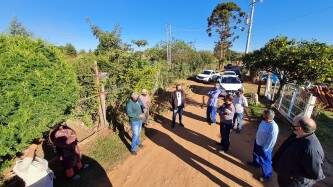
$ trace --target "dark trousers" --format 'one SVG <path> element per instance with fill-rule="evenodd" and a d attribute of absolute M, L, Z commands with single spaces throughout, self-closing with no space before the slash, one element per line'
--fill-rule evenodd
<path fill-rule="evenodd" d="M 233 127 L 232 122 L 232 120 L 230 123 L 226 123 L 222 122 L 220 124 L 220 133 L 222 137 L 221 141 L 222 149 L 222 150 L 227 151 L 228 151 L 230 144 L 230 132 Z"/>
<path fill-rule="evenodd" d="M 303 178 L 295 178 L 284 176 L 278 174 L 278 183 L 280 187 L 309 187 L 313 186 L 316 182 L 317 181 Z"/>
<path fill-rule="evenodd" d="M 258 166 L 260 166 L 262 170 L 263 178 L 268 179 L 272 176 L 272 150 L 269 150 L 265 151 L 262 146 L 259 146 L 255 140 L 253 151 L 253 163 Z"/>
<path fill-rule="evenodd" d="M 176 107 L 178 108 L 174 108 L 173 111 L 172 125 L 175 126 L 176 122 L 176 117 L 178 113 L 179 119 L 179 123 L 182 124 L 183 107 Z"/>

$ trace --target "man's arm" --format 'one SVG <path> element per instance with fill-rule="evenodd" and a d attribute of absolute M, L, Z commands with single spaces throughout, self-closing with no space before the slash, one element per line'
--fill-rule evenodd
<path fill-rule="evenodd" d="M 318 151 L 311 149 L 307 149 L 304 154 L 302 159 L 302 163 L 303 169 L 306 175 L 305 177 L 307 178 L 316 180 L 321 178 L 323 175 L 322 164 L 323 166 L 323 155 L 319 155 Z"/>

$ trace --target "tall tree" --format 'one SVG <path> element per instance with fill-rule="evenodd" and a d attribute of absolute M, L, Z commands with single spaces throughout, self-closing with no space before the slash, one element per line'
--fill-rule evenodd
<path fill-rule="evenodd" d="M 76 57 L 77 55 L 77 51 L 74 46 L 70 43 L 67 43 L 63 48 L 65 54 L 72 57 Z"/>
<path fill-rule="evenodd" d="M 235 40 L 240 37 L 236 34 L 236 30 L 241 30 L 242 32 L 245 28 L 241 26 L 244 24 L 245 14 L 238 5 L 233 2 L 224 2 L 226 3 L 221 3 L 216 6 L 212 12 L 211 16 L 208 19 L 208 28 L 207 30 L 208 36 L 212 36 L 214 31 L 218 35 L 219 41 L 215 44 L 220 46 L 219 69 L 221 66 L 226 59 L 226 53 L 232 45 Z"/>
<path fill-rule="evenodd" d="M 14 17 L 10 23 L 9 25 L 8 32 L 11 35 L 15 35 L 28 36 L 32 36 L 32 33 L 27 30 L 19 20 L 15 17 Z"/>
<path fill-rule="evenodd" d="M 138 47 L 144 47 L 148 45 L 148 44 L 147 40 L 132 40 L 132 43 L 136 45 Z"/>

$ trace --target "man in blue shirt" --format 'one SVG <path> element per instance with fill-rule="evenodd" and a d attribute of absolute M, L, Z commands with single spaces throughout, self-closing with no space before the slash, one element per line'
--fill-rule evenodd
<path fill-rule="evenodd" d="M 214 90 L 209 91 L 208 94 L 209 98 L 207 104 L 207 122 L 212 124 L 213 125 L 217 124 L 216 123 L 216 119 L 218 103 L 218 97 L 220 96 L 221 92 L 220 85 L 217 83 L 213 89 Z"/>
<path fill-rule="evenodd" d="M 279 131 L 279 128 L 274 119 L 275 114 L 273 110 L 269 109 L 268 109 L 263 112 L 263 118 L 264 118 L 259 125 L 256 135 L 256 139 L 254 145 L 253 156 L 253 160 L 250 164 L 253 166 L 262 168 L 262 175 L 264 175 L 258 179 L 263 182 L 264 182 L 270 179 L 272 175 L 272 151 L 276 143 Z"/>

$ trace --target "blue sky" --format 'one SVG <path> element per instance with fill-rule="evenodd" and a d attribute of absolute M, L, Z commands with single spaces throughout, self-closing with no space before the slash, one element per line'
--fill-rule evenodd
<path fill-rule="evenodd" d="M 44 39 L 52 43 L 59 44 L 72 43 L 79 49 L 94 49 L 97 44 L 97 40 L 93 37 L 87 24 L 84 18 L 89 17 L 92 21 L 103 29 L 110 30 L 117 24 L 121 26 L 122 30 L 122 38 L 125 42 L 129 42 L 134 39 L 147 39 L 151 47 L 166 38 L 165 27 L 168 23 L 172 25 L 173 37 L 190 42 L 194 42 L 195 47 L 198 49 L 212 50 L 215 38 L 209 38 L 206 33 L 207 19 L 214 7 L 221 1 L 215 0 L 93 0 L 2 0 L 0 11 L 0 31 L 5 31 L 11 19 L 15 16 L 36 36 Z M 292 38 L 309 40 L 314 39 L 331 44 L 333 44 L 333 26 L 332 22 L 333 18 L 333 0 L 265 0 L 257 5 L 255 11 L 252 42 L 251 49 L 256 49 L 261 47 L 270 39 L 278 35 L 285 35 Z M 235 42 L 233 49 L 239 51 L 244 51 L 246 36 L 246 31 L 240 34 L 240 39 Z M 249 12 L 249 0 L 233 0 L 238 3 L 244 11 Z"/>

